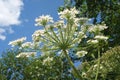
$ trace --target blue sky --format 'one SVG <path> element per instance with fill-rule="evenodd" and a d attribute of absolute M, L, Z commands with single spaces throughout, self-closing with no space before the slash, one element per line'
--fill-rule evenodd
<path fill-rule="evenodd" d="M 12 0 L 12 3 L 11 0 L 1 0 L 0 3 L 0 7 L 2 7 L 0 11 L 1 12 L 0 15 L 0 54 L 8 48 L 9 50 L 10 46 L 8 46 L 9 41 L 10 41 L 23 37 L 27 37 L 27 41 L 31 41 L 31 36 L 35 30 L 39 29 L 39 27 L 34 26 L 35 22 L 35 18 L 43 14 L 45 15 L 49 14 L 50 15 L 55 19 L 53 20 L 58 20 L 58 16 L 57 11 L 58 7 L 60 7 L 64 3 L 63 1 L 65 0 Z"/>

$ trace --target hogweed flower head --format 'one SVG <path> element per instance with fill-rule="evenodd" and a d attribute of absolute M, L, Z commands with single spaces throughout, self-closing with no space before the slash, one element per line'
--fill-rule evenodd
<path fill-rule="evenodd" d="M 64 21 L 62 20 L 58 20 L 60 21 L 55 22 L 54 27 L 57 28 L 65 26 L 64 25 Z"/>
<path fill-rule="evenodd" d="M 75 27 L 78 27 L 80 24 L 80 19 L 78 18 L 73 18 L 73 23 Z"/>
<path fill-rule="evenodd" d="M 46 15 L 41 15 L 43 16 L 39 16 L 39 17 L 35 19 L 36 23 L 35 25 L 38 26 L 44 26 L 48 24 L 46 23 L 53 22 L 53 18 L 49 15 L 44 16 Z"/>
<path fill-rule="evenodd" d="M 37 30 L 33 33 L 32 37 L 33 41 L 38 41 L 36 42 L 40 41 L 41 36 L 44 36 L 45 30 Z"/>
<path fill-rule="evenodd" d="M 79 51 L 76 53 L 77 57 L 83 57 L 89 52 L 85 51 Z"/>
<path fill-rule="evenodd" d="M 109 38 L 107 37 L 102 35 L 99 35 L 95 36 L 95 39 L 102 40 L 107 40 Z"/>
<path fill-rule="evenodd" d="M 103 25 L 94 25 L 90 26 L 89 31 L 92 32 L 99 32 L 104 30 L 108 28 L 105 24 Z"/>
<path fill-rule="evenodd" d="M 23 57 L 21 58 L 26 57 L 34 57 L 36 54 L 36 52 L 23 52 L 19 53 L 16 57 L 18 58 Z"/>
<path fill-rule="evenodd" d="M 49 15 L 43 15 L 37 18 L 36 18 L 35 22 L 36 20 L 36 25 L 39 26 L 44 26 L 43 29 L 44 30 L 37 30 L 33 33 L 32 38 L 33 41 L 32 46 L 32 51 L 34 47 L 34 49 L 38 49 L 43 52 L 46 51 L 50 52 L 50 50 L 52 51 L 65 50 L 63 51 L 68 50 L 77 46 L 81 44 L 79 43 L 83 43 L 81 42 L 86 39 L 86 40 L 90 37 L 87 34 L 87 32 L 91 34 L 91 33 L 95 34 L 93 33 L 97 31 L 99 32 L 107 28 L 106 25 L 88 25 L 86 22 L 89 20 L 86 18 L 76 18 L 76 15 L 80 12 L 78 11 L 74 8 L 70 9 L 66 9 L 59 13 L 58 13 L 60 17 L 60 20 L 56 22 L 53 23 L 53 18 Z M 87 43 L 96 44 L 97 44 L 99 40 L 97 39 L 109 39 L 106 37 L 100 36 L 97 34 L 99 36 L 96 36 L 96 33 L 92 38 L 94 39 L 92 41 L 92 39 L 87 41 Z M 83 51 L 79 51 L 78 53 L 77 51 L 77 55 L 80 57 L 85 56 L 86 53 L 87 55 L 87 53 Z M 22 47 L 28 47 L 32 44 L 25 42 L 27 43 L 22 44 Z"/>
<path fill-rule="evenodd" d="M 87 43 L 90 44 L 96 44 L 100 41 L 96 40 L 88 40 Z"/>
<path fill-rule="evenodd" d="M 32 44 L 31 42 L 26 42 L 22 44 L 21 47 L 24 48 L 29 48 L 33 45 Z"/>
<path fill-rule="evenodd" d="M 66 9 L 62 11 L 59 13 L 58 14 L 60 15 L 60 19 L 71 19 L 76 17 L 76 13 L 77 15 L 79 13 L 78 9 L 77 11 L 75 7 L 73 8 L 69 9 L 71 10 L 67 9 Z"/>
<path fill-rule="evenodd" d="M 9 42 L 8 46 L 9 45 L 13 46 L 12 47 L 16 46 L 20 46 L 26 39 L 26 37 L 22 37 L 22 38 Z"/>
<path fill-rule="evenodd" d="M 49 57 L 51 53 L 56 53 L 60 51 L 62 51 L 62 55 L 66 56 L 70 64 L 73 68 L 73 69 L 78 75 L 76 76 L 80 76 L 79 73 L 75 67 L 74 67 L 70 58 L 69 57 L 69 50 L 74 49 L 79 46 L 81 47 L 81 45 L 83 46 L 82 42 L 86 44 L 88 43 L 89 44 L 96 44 L 102 40 L 107 40 L 108 38 L 109 37 L 102 36 L 101 31 L 107 28 L 106 25 L 87 25 L 88 18 L 76 18 L 76 15 L 80 12 L 73 8 L 71 9 L 66 9 L 59 13 L 60 19 L 58 22 L 54 22 L 53 24 L 53 18 L 51 16 L 47 15 L 43 15 L 37 18 L 36 19 L 36 26 L 44 26 L 43 29 L 44 30 L 37 30 L 33 33 L 32 37 L 33 43 L 32 41 L 32 46 L 31 43 L 29 42 L 23 43 L 25 39 L 25 38 L 8 43 L 13 46 L 18 45 L 20 44 L 21 46 L 19 47 L 23 47 L 23 50 L 28 51 L 30 52 L 23 52 L 19 54 L 16 56 L 17 58 L 22 57 L 28 57 L 35 56 L 36 53 L 31 51 L 40 51 L 44 53 L 44 52 L 47 53 L 42 55 L 44 56 L 48 56 L 48 57 L 44 59 L 42 65 L 51 65 L 51 64 L 53 61 L 53 57 Z M 83 57 L 89 52 L 82 50 L 81 51 L 77 51 L 76 56 L 79 58 Z M 94 35 L 91 37 L 92 33 Z M 30 45 L 32 48 L 29 48 Z M 89 33 L 89 35 L 86 34 Z M 88 48 L 83 48 L 86 49 Z M 99 46 L 98 44 L 97 46 Z M 28 48 L 26 48 L 27 46 Z M 91 40 L 88 40 L 89 39 Z M 87 40 L 87 43 L 86 42 Z"/>

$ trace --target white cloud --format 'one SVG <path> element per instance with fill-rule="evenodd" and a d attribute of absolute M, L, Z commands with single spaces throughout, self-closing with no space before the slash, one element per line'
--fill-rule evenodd
<path fill-rule="evenodd" d="M 5 40 L 7 38 L 5 36 L 0 34 L 0 38 L 1 40 Z"/>
<path fill-rule="evenodd" d="M 20 20 L 19 19 L 23 5 L 23 4 L 22 0 L 0 0 L 0 29 L 1 27 L 0 32 L 0 39 L 3 40 L 5 39 L 5 36 L 1 34 L 5 33 L 5 32 L 7 28 L 10 29 L 11 32 L 13 30 L 10 28 L 12 25 L 16 25 L 20 24 Z"/>
<path fill-rule="evenodd" d="M 5 40 L 7 38 L 3 35 L 1 34 L 5 32 L 5 30 L 1 28 L 0 29 L 0 38 L 1 40 Z"/>

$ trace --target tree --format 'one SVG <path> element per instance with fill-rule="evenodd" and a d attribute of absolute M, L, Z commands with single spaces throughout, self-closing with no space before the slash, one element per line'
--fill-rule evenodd
<path fill-rule="evenodd" d="M 119 80 L 120 78 L 120 66 L 119 68 L 120 64 L 120 59 L 119 61 L 120 55 L 120 46 L 117 46 L 109 50 L 104 53 L 103 54 L 100 59 L 101 63 L 100 61 L 101 65 L 100 63 L 100 69 L 98 78 L 104 80 Z M 98 59 L 95 60 L 86 62 L 85 62 L 80 65 L 78 69 L 79 69 L 81 73 L 83 73 L 84 78 L 86 79 L 90 79 L 94 80 L 95 74 L 96 74 L 96 70 L 98 65 L 97 66 Z"/>

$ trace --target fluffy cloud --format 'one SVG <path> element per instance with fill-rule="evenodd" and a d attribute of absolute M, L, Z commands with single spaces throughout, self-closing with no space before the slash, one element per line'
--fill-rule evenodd
<path fill-rule="evenodd" d="M 5 30 L 1 28 L 0 29 L 0 38 L 1 40 L 5 40 L 7 38 L 3 35 L 1 34 L 5 32 Z"/>
<path fill-rule="evenodd" d="M 0 38 L 1 40 L 5 40 L 6 37 L 3 35 L 6 31 L 6 29 L 10 29 L 11 31 L 11 28 L 9 28 L 13 25 L 17 25 L 20 24 L 20 20 L 19 19 L 23 5 L 23 4 L 22 0 L 0 0 Z"/>

